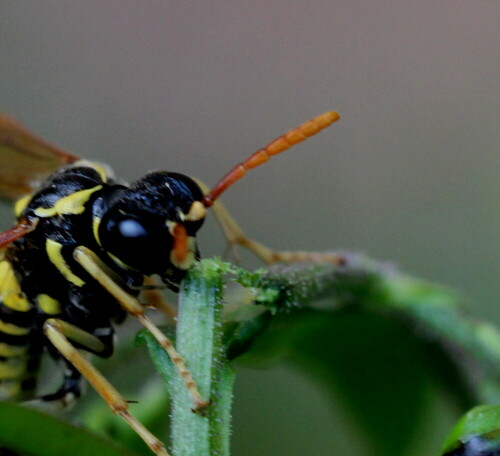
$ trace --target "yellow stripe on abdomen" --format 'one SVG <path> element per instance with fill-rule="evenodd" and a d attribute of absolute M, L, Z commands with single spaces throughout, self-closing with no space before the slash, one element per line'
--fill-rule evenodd
<path fill-rule="evenodd" d="M 7 260 L 2 260 L 0 263 L 0 301 L 12 310 L 18 312 L 26 312 L 31 309 L 31 305 L 22 293 L 20 285 L 16 277 L 11 263 Z"/>
<path fill-rule="evenodd" d="M 31 328 L 27 328 L 15 325 L 15 324 L 3 322 L 0 318 L 0 332 L 11 335 L 26 335 L 30 333 L 31 332 Z"/>
<path fill-rule="evenodd" d="M 17 345 L 19 346 L 14 345 L 10 345 L 6 343 L 0 342 L 0 357 L 13 357 L 20 356 L 27 352 L 29 346 L 25 345 Z"/>
<path fill-rule="evenodd" d="M 13 357 L 11 358 L 7 358 L 0 360 L 0 380 L 6 380 L 17 379 L 23 376 L 26 372 L 27 358 L 25 357 Z"/>

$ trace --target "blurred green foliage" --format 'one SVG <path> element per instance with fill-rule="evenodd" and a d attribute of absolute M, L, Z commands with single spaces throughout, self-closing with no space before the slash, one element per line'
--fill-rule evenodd
<path fill-rule="evenodd" d="M 227 303 L 222 339 L 226 359 L 249 366 L 263 366 L 276 361 L 285 362 L 303 370 L 324 390 L 329 391 L 328 398 L 344 408 L 366 438 L 371 456 L 390 456 L 411 454 L 420 430 L 424 428 L 428 410 L 432 405 L 429 389 L 439 385 L 458 414 L 481 402 L 493 403 L 498 398 L 500 371 L 500 335 L 493 325 L 478 321 L 464 313 L 455 294 L 449 290 L 399 273 L 390 267 L 356 255 L 346 255 L 346 262 L 340 266 L 303 264 L 281 265 L 252 273 L 223 264 L 214 276 L 213 262 L 205 281 L 216 281 L 220 291 L 220 275 L 233 275 L 241 285 L 242 301 L 246 301 L 249 293 L 254 304 Z M 102 454 L 128 454 L 79 429 L 36 412 L 4 403 L 0 412 L 19 422 L 14 433 L 6 425 L 0 426 L 0 443 L 26 455 L 63 454 L 61 448 L 73 455 Z M 446 455 L 491 456 L 491 445 L 496 444 L 498 410 L 476 409 L 464 418 L 450 436 L 445 446 Z M 165 409 L 169 394 L 177 394 L 168 386 L 175 374 L 168 359 L 150 336 L 144 331 L 138 335 L 138 343 L 146 342 L 156 366 L 167 384 L 166 390 L 157 383 L 147 386 L 136 409 L 142 420 L 154 429 L 166 426 Z M 101 404 L 93 413 L 88 412 L 86 418 L 93 428 L 111 434 L 123 445 L 139 454 L 149 454 L 147 450 L 126 427 L 109 424 L 115 419 L 109 412 L 101 416 Z M 201 295 L 187 286 L 185 293 L 196 301 Z M 482 445 L 476 453 L 464 444 L 479 441 Z M 41 446 L 40 439 L 51 432 L 50 446 Z M 164 329 L 173 340 L 176 336 L 175 327 L 171 326 Z M 1 423 L 10 423 L 5 417 Z"/>

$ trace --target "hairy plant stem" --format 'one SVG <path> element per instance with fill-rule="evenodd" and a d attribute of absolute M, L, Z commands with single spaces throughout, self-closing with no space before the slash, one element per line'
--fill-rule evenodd
<path fill-rule="evenodd" d="M 192 400 L 180 376 L 176 375 L 172 377 L 172 450 L 174 456 L 229 456 L 230 412 L 234 374 L 225 359 L 225 349 L 222 344 L 222 297 L 224 268 L 218 263 L 206 260 L 191 270 L 183 282 L 180 295 L 176 337 L 176 347 L 184 359 L 197 384 L 202 397 L 210 403 L 205 413 L 194 413 Z"/>
<path fill-rule="evenodd" d="M 346 254 L 344 262 L 340 265 L 303 263 L 278 265 L 265 269 L 249 272 L 216 260 L 204 260 L 191 269 L 182 284 L 179 305 L 179 312 L 175 337 L 172 327 L 165 329 L 174 341 L 178 351 L 183 356 L 203 398 L 211 403 L 203 416 L 192 412 L 193 402 L 183 381 L 174 368 L 166 353 L 146 331 L 143 335 L 155 364 L 166 383 L 172 398 L 172 456 L 229 456 L 230 414 L 234 374 L 225 357 L 233 359 L 247 352 L 250 348 L 280 315 L 306 310 L 321 313 L 350 309 L 396 317 L 418 337 L 443 347 L 457 365 L 462 377 L 476 381 L 475 391 L 485 403 L 498 403 L 500 399 L 500 349 L 500 332 L 489 323 L 476 320 L 463 312 L 459 305 L 460 299 L 450 290 L 400 273 L 394 267 L 354 254 Z M 254 305 L 242 304 L 228 313 L 223 332 L 222 311 L 223 274 L 231 275 L 251 294 Z"/>

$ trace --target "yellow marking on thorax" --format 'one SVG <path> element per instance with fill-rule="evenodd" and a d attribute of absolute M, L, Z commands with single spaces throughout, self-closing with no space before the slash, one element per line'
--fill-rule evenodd
<path fill-rule="evenodd" d="M 98 231 L 101 220 L 101 218 L 96 216 L 94 216 L 92 220 L 92 225 L 93 233 L 94 237 L 97 242 L 100 247 L 101 245 L 101 244 Z"/>
<path fill-rule="evenodd" d="M 62 244 L 50 239 L 47 239 L 46 244 L 46 248 L 47 254 L 50 260 L 63 276 L 67 280 L 75 285 L 81 287 L 86 283 L 82 279 L 73 273 L 66 262 L 62 254 Z"/>
<path fill-rule="evenodd" d="M 0 261 L 0 299 L 5 306 L 15 311 L 24 312 L 30 310 L 31 306 L 27 299 L 25 298 L 15 274 L 11 263 L 7 260 Z"/>
<path fill-rule="evenodd" d="M 25 346 L 21 346 L 15 345 L 15 346 L 4 343 L 0 343 L 0 356 L 7 357 L 11 357 L 20 356 L 26 353 L 27 348 L 26 344 Z"/>
<path fill-rule="evenodd" d="M 78 191 L 71 194 L 56 201 L 56 203 L 50 208 L 38 208 L 33 212 L 39 217 L 51 217 L 57 215 L 75 215 L 83 213 L 85 209 L 84 205 L 90 199 L 91 195 L 103 187 L 99 184 L 98 186 L 88 189 Z"/>
<path fill-rule="evenodd" d="M 0 361 L 0 380 L 9 379 L 14 379 L 18 378 L 25 373 L 26 369 L 26 358 L 18 357 L 12 357 L 14 358 L 9 358 Z"/>
<path fill-rule="evenodd" d="M 76 167 L 80 166 L 89 167 L 93 169 L 98 173 L 101 178 L 103 182 L 108 182 L 109 176 L 113 177 L 113 174 L 110 168 L 106 165 L 91 161 L 87 160 L 79 160 L 73 164 L 73 167 Z"/>
<path fill-rule="evenodd" d="M 1 320 L 0 321 L 0 332 L 1 332 L 12 335 L 26 335 L 30 333 L 31 329 L 32 328 L 29 328 L 21 327 L 11 323 L 7 323 Z"/>
<path fill-rule="evenodd" d="M 107 182 L 110 173 L 108 168 L 105 167 L 94 162 L 93 165 L 94 169 L 98 172 L 103 182 Z"/>
<path fill-rule="evenodd" d="M 61 306 L 60 302 L 50 296 L 46 294 L 39 294 L 36 299 L 38 307 L 47 315 L 56 315 L 61 313 Z"/>
<path fill-rule="evenodd" d="M 16 217 L 19 217 L 31 200 L 32 198 L 32 194 L 28 194 L 19 199 L 15 202 L 14 208 L 14 212 Z"/>

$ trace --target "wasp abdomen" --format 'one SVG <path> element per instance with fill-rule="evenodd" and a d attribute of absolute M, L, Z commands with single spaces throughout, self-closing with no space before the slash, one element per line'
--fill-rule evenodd
<path fill-rule="evenodd" d="M 3 259 L 0 263 L 0 387 L 0 398 L 4 400 L 11 400 L 20 398 L 31 392 L 35 385 L 32 372 L 36 370 L 34 364 L 38 365 L 38 357 L 31 349 L 31 343 L 35 321 L 35 310 L 22 292 L 18 281 L 15 275 L 10 261 Z"/>

